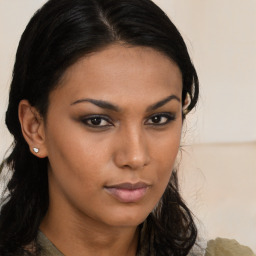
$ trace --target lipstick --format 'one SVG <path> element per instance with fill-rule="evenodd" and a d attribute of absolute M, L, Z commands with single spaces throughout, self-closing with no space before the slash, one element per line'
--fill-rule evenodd
<path fill-rule="evenodd" d="M 125 203 L 134 203 L 142 199 L 146 193 L 149 187 L 146 183 L 140 182 L 136 183 L 123 183 L 109 186 L 105 186 L 104 188 L 108 193 L 119 201 Z"/>

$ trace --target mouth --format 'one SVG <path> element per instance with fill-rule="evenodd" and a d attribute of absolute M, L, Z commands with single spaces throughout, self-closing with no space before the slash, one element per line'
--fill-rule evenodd
<path fill-rule="evenodd" d="M 109 186 L 105 186 L 104 189 L 112 196 L 119 201 L 123 203 L 134 203 L 140 201 L 145 195 L 147 191 L 150 186 L 148 184 L 141 182 L 137 182 L 139 183 L 123 183 Z"/>

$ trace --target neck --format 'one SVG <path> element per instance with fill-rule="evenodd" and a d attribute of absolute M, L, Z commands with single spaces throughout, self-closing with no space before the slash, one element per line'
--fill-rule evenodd
<path fill-rule="evenodd" d="M 125 256 L 135 256 L 137 250 L 139 235 L 138 227 L 113 227 L 100 223 L 100 224 L 91 219 L 80 214 L 75 214 L 66 209 L 61 211 L 55 211 L 56 207 L 52 208 L 51 204 L 47 213 L 41 224 L 40 229 L 57 248 L 66 256 L 73 256 L 75 251 L 77 256 L 93 255 L 116 256 L 122 255 Z"/>

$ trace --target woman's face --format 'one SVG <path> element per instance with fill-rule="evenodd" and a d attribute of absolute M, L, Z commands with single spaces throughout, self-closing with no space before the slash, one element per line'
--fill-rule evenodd
<path fill-rule="evenodd" d="M 59 218 L 66 212 L 79 219 L 109 226 L 136 226 L 143 221 L 156 205 L 164 192 L 170 177 L 179 147 L 182 125 L 182 106 L 181 102 L 182 88 L 182 78 L 180 70 L 169 58 L 150 48 L 113 45 L 80 60 L 67 70 L 60 85 L 50 95 L 50 102 L 46 122 L 44 123 L 45 145 L 49 163 L 50 211 L 60 212 Z"/>

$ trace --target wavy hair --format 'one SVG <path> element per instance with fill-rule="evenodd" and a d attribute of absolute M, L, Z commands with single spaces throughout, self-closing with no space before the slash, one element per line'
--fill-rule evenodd
<path fill-rule="evenodd" d="M 8 195 L 2 202 L 2 207 L 0 215 L 0 255 L 39 255 L 37 240 L 37 234 L 39 226 L 47 211 L 49 202 L 47 169 L 48 159 L 40 159 L 30 153 L 29 148 L 22 134 L 18 117 L 18 104 L 23 99 L 28 100 L 30 104 L 36 108 L 42 116 L 46 118 L 50 92 L 57 86 L 65 70 L 85 55 L 98 51 L 111 44 L 120 42 L 132 46 L 141 46 L 150 47 L 162 53 L 176 63 L 182 74 L 183 85 L 182 101 L 184 105 L 186 94 L 190 95 L 191 101 L 187 111 L 191 111 L 197 103 L 199 86 L 197 74 L 191 61 L 185 44 L 178 30 L 163 11 L 150 0 L 50 0 L 40 9 L 33 16 L 22 35 L 17 51 L 9 97 L 9 103 L 6 115 L 6 124 L 14 139 L 12 151 L 8 157 L 2 162 L 1 169 L 7 168 L 12 172 L 12 176 L 6 188 Z M 190 211 L 183 201 L 179 193 L 177 175 L 175 170 L 157 208 L 147 218 L 147 226 L 143 243 L 147 245 L 145 255 L 187 255 L 196 241 L 197 231 Z M 35 249 L 33 253 L 26 249 L 28 245 L 32 245 Z"/>

